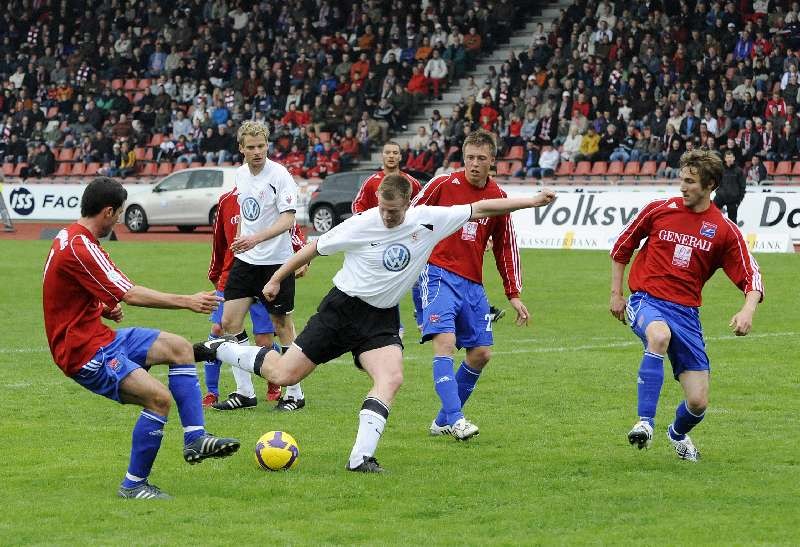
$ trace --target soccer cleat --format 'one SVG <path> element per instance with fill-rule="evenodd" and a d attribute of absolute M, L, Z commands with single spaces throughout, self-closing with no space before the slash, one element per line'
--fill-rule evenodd
<path fill-rule="evenodd" d="M 250 408 L 257 406 L 257 397 L 246 397 L 233 391 L 226 400 L 217 402 L 212 404 L 211 408 L 221 411 L 226 411 Z"/>
<path fill-rule="evenodd" d="M 490 308 L 491 322 L 496 322 L 504 317 L 506 313 L 506 311 L 495 306 L 491 305 Z"/>
<path fill-rule="evenodd" d="M 465 441 L 471 438 L 471 437 L 479 435 L 479 431 L 478 427 L 464 418 L 459 418 L 451 427 L 450 434 L 454 437 L 459 440 Z"/>
<path fill-rule="evenodd" d="M 226 342 L 237 343 L 235 336 L 229 335 L 224 335 L 220 337 L 193 344 L 194 358 L 196 362 L 209 361 L 213 361 L 217 359 L 216 352 L 217 348 L 222 344 Z"/>
<path fill-rule="evenodd" d="M 160 490 L 157 486 L 149 484 L 146 480 L 141 484 L 131 488 L 120 487 L 117 493 L 117 496 L 124 499 L 172 499 L 172 496 L 169 495 Z"/>
<path fill-rule="evenodd" d="M 647 448 L 651 445 L 653 434 L 653 428 L 647 421 L 638 421 L 628 434 L 628 440 L 630 444 L 635 446 L 640 449 Z"/>
<path fill-rule="evenodd" d="M 218 395 L 214 393 L 209 392 L 205 394 L 202 400 L 202 406 L 205 408 L 211 407 L 213 404 L 218 402 Z"/>
<path fill-rule="evenodd" d="M 268 382 L 267 395 L 267 400 L 272 401 L 278 401 L 281 397 L 281 386 L 274 384 Z"/>
<path fill-rule="evenodd" d="M 296 398 L 288 396 L 279 399 L 277 404 L 273 410 L 287 412 L 299 410 L 305 407 L 305 398 L 298 399 L 294 399 Z"/>
<path fill-rule="evenodd" d="M 381 473 L 385 470 L 382 468 L 374 457 L 363 456 L 363 462 L 355 468 L 351 468 L 349 462 L 346 466 L 346 470 L 354 472 L 367 473 Z"/>
<path fill-rule="evenodd" d="M 691 439 L 688 435 L 684 435 L 684 439 L 677 441 L 672 438 L 668 430 L 667 435 L 674 448 L 679 458 L 684 460 L 696 462 L 700 459 L 700 452 L 694 445 Z"/>
<path fill-rule="evenodd" d="M 206 433 L 189 444 L 184 446 L 183 455 L 185 461 L 192 465 L 199 463 L 203 460 L 209 458 L 224 458 L 236 452 L 240 446 L 240 441 L 233 438 L 227 438 L 217 437 L 209 433 Z"/>
<path fill-rule="evenodd" d="M 448 423 L 443 426 L 439 426 L 434 419 L 431 425 L 429 430 L 431 436 L 436 436 L 451 435 L 452 428 Z"/>

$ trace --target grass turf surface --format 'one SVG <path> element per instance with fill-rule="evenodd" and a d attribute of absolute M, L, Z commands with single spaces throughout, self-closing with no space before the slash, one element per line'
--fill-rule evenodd
<path fill-rule="evenodd" d="M 677 460 L 663 433 L 680 399 L 679 385 L 666 373 L 653 448 L 640 452 L 628 446 L 625 436 L 635 418 L 636 373 L 642 349 L 636 337 L 607 313 L 609 265 L 605 252 L 523 251 L 527 302 L 534 324 L 526 329 L 514 327 L 512 314 L 495 325 L 495 354 L 465 411 L 481 429 L 481 435 L 466 443 L 426 435 L 437 406 L 430 373 L 431 347 L 418 345 L 411 328 L 406 336 L 405 383 L 396 401 L 376 456 L 389 473 L 369 477 L 343 471 L 357 428 L 357 412 L 370 384 L 346 356 L 321 368 L 304 382 L 308 406 L 295 414 L 272 413 L 262 400 L 254 411 L 207 414 L 209 431 L 242 439 L 243 449 L 232 458 L 188 466 L 181 459 L 181 427 L 174 407 L 151 480 L 177 498 L 167 503 L 117 500 L 113 495 L 127 465 L 131 429 L 139 410 L 94 396 L 63 376 L 50 359 L 42 324 L 39 281 L 49 242 L 1 242 L 3 313 L 0 349 L 0 432 L 8 447 L 0 472 L 4 508 L 0 526 L 0 544 L 236 544 L 247 542 L 289 544 L 377 544 L 696 543 L 705 544 L 796 543 L 800 515 L 800 435 L 798 431 L 800 328 L 799 255 L 758 255 L 767 291 L 750 336 L 738 339 L 729 333 L 727 322 L 742 304 L 742 296 L 720 271 L 707 286 L 702 314 L 713 376 L 708 417 L 692 434 L 704 457 L 697 465 Z M 106 243 L 114 261 L 136 282 L 165 291 L 188 292 L 204 289 L 209 250 L 205 244 Z M 267 473 L 255 468 L 251 448 L 262 433 L 272 429 L 288 431 L 300 445 L 300 467 L 289 472 Z M 126 306 L 125 326 L 154 326 L 197 340 L 207 336 L 207 318 L 185 311 L 146 310 Z M 298 282 L 296 321 L 299 331 L 326 291 L 342 257 L 320 258 L 313 262 L 309 277 Z M 490 260 L 485 275 L 492 302 L 506 304 Z M 409 299 L 402 306 L 405 325 L 414 329 Z M 226 367 L 221 376 L 223 394 L 234 385 Z M 166 381 L 166 367 L 156 367 L 155 374 Z"/>

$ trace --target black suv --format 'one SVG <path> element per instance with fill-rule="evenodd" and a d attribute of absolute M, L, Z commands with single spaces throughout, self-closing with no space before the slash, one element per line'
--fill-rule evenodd
<path fill-rule="evenodd" d="M 377 170 L 355 170 L 328 175 L 312 194 L 308 204 L 309 221 L 316 232 L 322 233 L 326 232 L 342 221 L 352 216 L 352 203 L 364 181 Z M 424 185 L 429 180 L 430 176 L 423 173 L 409 172 Z"/>

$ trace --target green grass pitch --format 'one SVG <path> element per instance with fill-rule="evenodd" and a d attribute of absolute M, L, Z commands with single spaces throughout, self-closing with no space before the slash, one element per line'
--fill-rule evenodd
<path fill-rule="evenodd" d="M 677 460 L 663 433 L 680 399 L 679 387 L 667 372 L 652 449 L 640 452 L 629 446 L 625 436 L 635 418 L 636 373 L 642 349 L 633 334 L 608 314 L 609 260 L 604 252 L 524 251 L 525 300 L 534 317 L 530 328 L 516 328 L 510 316 L 495 325 L 495 354 L 466 409 L 482 435 L 466 443 L 426 435 L 437 407 L 431 379 L 431 346 L 416 344 L 409 298 L 402 305 L 406 334 L 405 383 L 395 404 L 376 456 L 389 473 L 379 476 L 352 475 L 343 469 L 356 432 L 358 410 L 370 383 L 346 356 L 324 366 L 304 382 L 308 407 L 290 415 L 272 413 L 263 401 L 254 411 L 206 415 L 209 431 L 242 439 L 243 449 L 232 458 L 188 466 L 181 460 L 181 427 L 174 407 L 151 480 L 176 498 L 168 502 L 119 501 L 114 494 L 127 465 L 131 429 L 139 410 L 94 396 L 63 376 L 50 359 L 41 318 L 41 272 L 49 242 L 1 242 L 0 247 L 2 322 L 0 333 L 0 432 L 5 454 L 0 465 L 0 545 L 344 544 L 357 545 L 411 544 L 494 545 L 602 543 L 613 544 L 797 544 L 800 531 L 800 295 L 800 255 L 758 255 L 767 292 L 750 336 L 738 339 L 729 333 L 728 321 L 742 304 L 742 296 L 720 271 L 707 286 L 702 316 L 714 373 L 707 419 L 692 434 L 704 457 L 698 465 Z M 165 291 L 190 292 L 210 287 L 205 278 L 209 253 L 208 245 L 118 242 L 105 244 L 116 262 L 136 282 Z M 262 433 L 275 429 L 290 432 L 301 446 L 299 467 L 289 472 L 267 473 L 256 469 L 251 448 Z M 207 318 L 189 312 L 126 308 L 125 325 L 155 326 L 197 340 L 207 337 Z M 299 280 L 295 322 L 300 330 L 328 288 L 342 257 L 316 259 L 307 278 Z M 490 259 L 485 276 L 492 301 L 505 304 L 499 280 Z M 225 394 L 234 382 L 225 367 L 220 388 Z M 165 366 L 154 373 L 165 381 Z"/>

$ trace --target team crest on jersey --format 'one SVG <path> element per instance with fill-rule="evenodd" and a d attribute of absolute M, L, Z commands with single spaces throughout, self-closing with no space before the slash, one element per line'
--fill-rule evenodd
<path fill-rule="evenodd" d="M 407 267 L 410 261 L 411 254 L 408 248 L 401 244 L 392 244 L 384 251 L 383 258 L 383 262 L 384 266 L 387 270 L 396 272 L 401 271 Z"/>
<path fill-rule="evenodd" d="M 700 229 L 700 235 L 710 239 L 714 237 L 717 229 L 717 225 L 704 221 Z"/>
<path fill-rule="evenodd" d="M 108 363 L 109 368 L 110 368 L 115 371 L 118 369 L 120 364 L 117 358 L 112 358 Z"/>
<path fill-rule="evenodd" d="M 478 227 L 478 223 L 471 221 L 463 224 L 461 235 L 461 239 L 467 241 L 475 241 Z"/>
<path fill-rule="evenodd" d="M 241 213 L 247 220 L 252 221 L 256 220 L 260 214 L 260 206 L 257 200 L 251 197 L 247 197 L 244 201 L 241 206 Z"/>
<path fill-rule="evenodd" d="M 411 235 L 411 239 L 414 243 L 415 242 L 419 240 L 419 233 L 417 232 L 413 232 Z"/>

